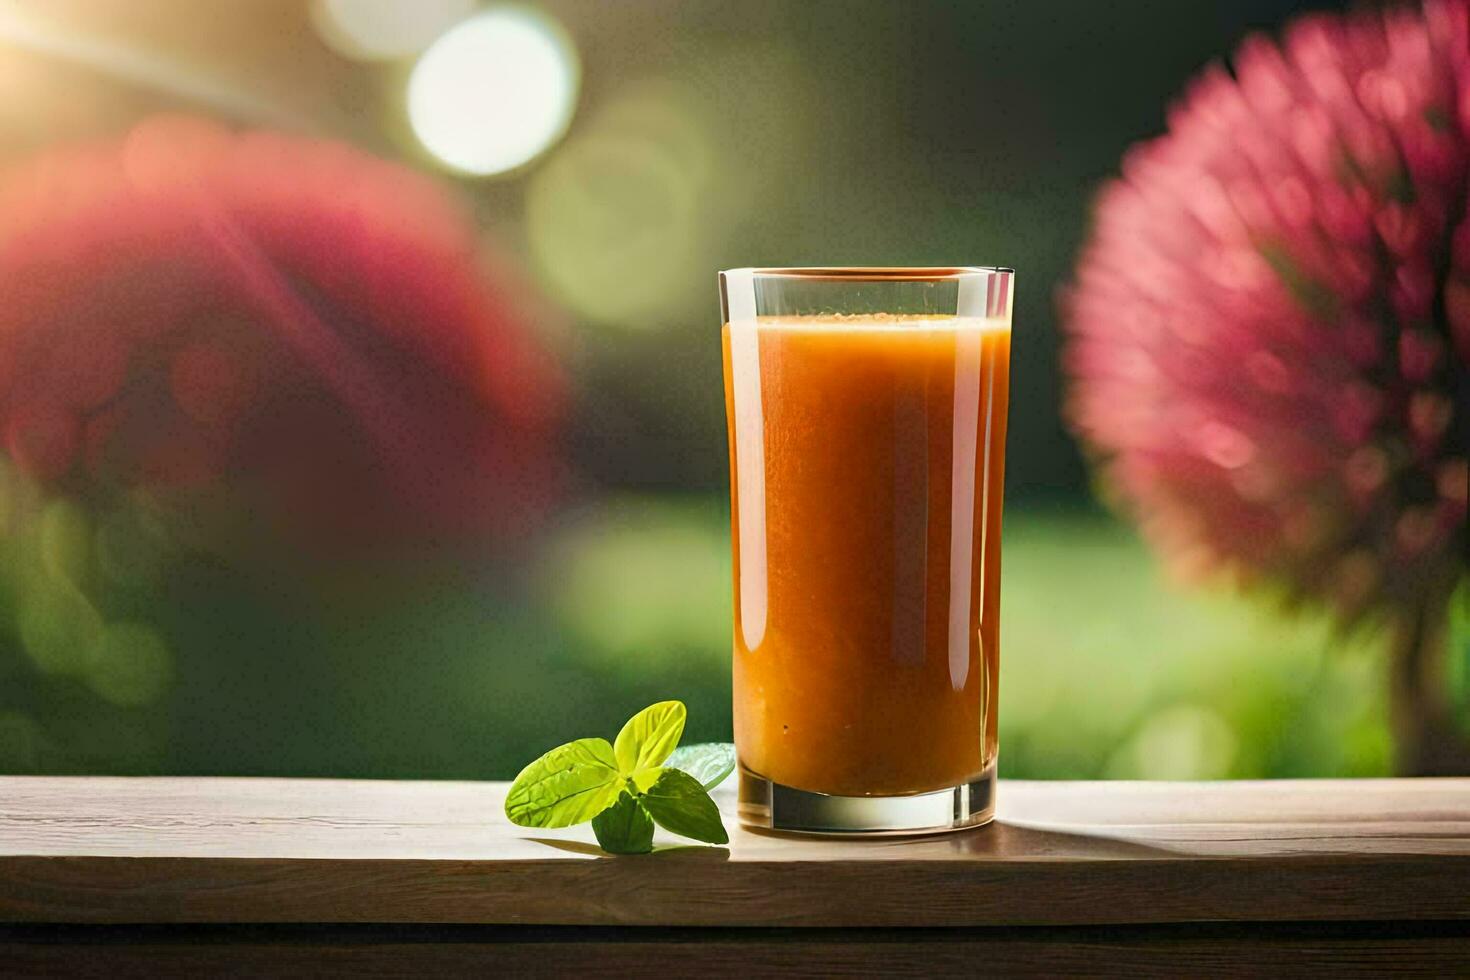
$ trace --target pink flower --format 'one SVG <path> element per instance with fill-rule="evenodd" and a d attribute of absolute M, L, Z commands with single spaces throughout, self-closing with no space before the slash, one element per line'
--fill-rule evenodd
<path fill-rule="evenodd" d="M 0 177 L 0 430 L 5 450 L 23 470 L 57 491 L 85 496 L 141 489 L 178 501 L 243 503 L 246 514 L 329 536 L 517 530 L 556 494 L 559 466 L 555 442 L 564 394 L 560 373 L 534 333 L 517 296 L 486 270 L 468 217 L 434 184 L 413 172 L 338 144 L 268 133 L 238 133 L 191 119 L 163 118 L 144 123 L 118 142 L 52 152 Z"/>
<path fill-rule="evenodd" d="M 1296 597 L 1323 600 L 1350 616 L 1411 605 L 1427 591 L 1443 595 L 1465 571 L 1470 345 L 1470 33 L 1465 2 L 1430 0 L 1422 7 L 1299 19 L 1279 46 L 1261 37 L 1246 41 L 1227 68 L 1205 70 L 1169 115 L 1167 134 L 1132 150 L 1096 205 L 1096 222 L 1063 305 L 1070 336 L 1064 362 L 1072 380 L 1069 410 L 1075 429 L 1101 460 L 1107 485 L 1138 517 L 1146 533 L 1177 565 L 1193 571 L 1228 569 L 1240 579 L 1285 585 Z"/>

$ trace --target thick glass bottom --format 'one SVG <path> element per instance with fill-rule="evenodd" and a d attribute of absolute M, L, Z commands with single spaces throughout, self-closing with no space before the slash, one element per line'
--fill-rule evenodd
<path fill-rule="evenodd" d="M 849 836 L 941 833 L 979 826 L 990 822 L 994 814 L 997 772 L 993 763 L 982 775 L 969 782 L 943 790 L 903 796 L 873 797 L 834 796 L 795 789 L 770 780 L 739 765 L 738 813 L 741 823 L 749 827 L 791 832 Z"/>

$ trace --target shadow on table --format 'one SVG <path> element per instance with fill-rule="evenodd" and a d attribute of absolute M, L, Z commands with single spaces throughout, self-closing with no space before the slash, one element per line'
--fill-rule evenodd
<path fill-rule="evenodd" d="M 845 833 L 786 832 L 766 828 L 742 827 L 740 832 L 767 840 L 785 840 L 797 843 L 840 844 L 857 847 L 887 857 L 901 856 L 893 852 L 913 852 L 914 857 L 936 858 L 956 854 L 1001 860 L 1068 858 L 1105 859 L 1178 857 L 1175 851 L 1104 834 L 1068 831 L 997 820 L 989 824 L 968 830 L 925 834 L 864 837 Z"/>
<path fill-rule="evenodd" d="M 998 859 L 1075 858 L 1104 859 L 1178 857 L 1177 853 L 1169 849 L 1105 834 L 1067 831 L 996 820 L 987 826 L 951 835 L 949 842 L 953 850 L 977 856 L 992 856 Z"/>
<path fill-rule="evenodd" d="M 741 827 L 738 833 L 773 841 L 782 840 L 820 845 L 824 842 L 858 847 L 886 857 L 899 856 L 893 852 L 913 851 L 915 857 L 938 857 L 955 854 L 1000 860 L 1085 858 L 1094 860 L 1178 857 L 1177 851 L 1099 833 L 1082 833 L 996 820 L 983 827 L 943 834 L 862 838 L 848 834 L 789 833 L 762 828 Z M 684 860 L 725 861 L 731 857 L 729 848 L 697 844 L 657 844 L 650 857 L 682 855 Z M 526 836 L 525 840 L 569 853 L 596 858 L 614 857 L 592 842 Z"/>
<path fill-rule="evenodd" d="M 601 858 L 630 856 L 641 857 L 656 857 L 663 855 L 684 854 L 689 859 L 695 859 L 703 861 L 727 861 L 731 853 L 727 847 L 698 844 L 657 844 L 649 855 L 616 855 L 603 851 L 598 845 L 587 842 L 550 838 L 527 837 L 523 839 L 559 850 L 580 855 Z"/>

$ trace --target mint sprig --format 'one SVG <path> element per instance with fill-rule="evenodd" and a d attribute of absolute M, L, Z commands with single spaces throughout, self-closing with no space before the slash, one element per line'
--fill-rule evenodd
<path fill-rule="evenodd" d="M 651 705 L 628 720 L 612 744 L 601 738 L 583 738 L 554 748 L 522 770 L 509 789 L 505 804 L 506 817 L 517 826 L 559 828 L 591 821 L 600 847 L 611 853 L 631 854 L 651 852 L 654 823 L 675 834 L 718 845 L 729 841 L 716 804 L 707 793 L 734 769 L 733 749 L 725 745 L 693 746 L 674 752 L 683 733 L 687 712 L 682 702 L 670 700 Z"/>
<path fill-rule="evenodd" d="M 617 854 L 637 854 L 651 852 L 654 824 L 646 809 L 631 795 L 624 791 L 613 805 L 592 818 L 592 826 L 600 846 L 606 851 Z"/>
<path fill-rule="evenodd" d="M 666 768 L 647 792 L 638 798 L 638 802 L 659 826 L 679 835 L 715 844 L 728 843 L 728 837 L 715 804 L 703 786 L 693 777 L 678 769 Z"/>

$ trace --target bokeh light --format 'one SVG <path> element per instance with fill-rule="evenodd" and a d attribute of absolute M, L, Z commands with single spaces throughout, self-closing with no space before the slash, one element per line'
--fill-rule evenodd
<path fill-rule="evenodd" d="M 540 576 L 560 626 L 586 653 L 612 667 L 636 658 L 642 665 L 697 659 L 723 670 L 731 623 L 731 577 L 727 526 L 717 508 L 634 497 L 614 500 L 568 524 L 556 536 Z"/>
<path fill-rule="evenodd" d="M 34 576 L 22 594 L 17 619 L 19 637 L 27 654 L 42 673 L 76 676 L 85 674 L 92 665 L 103 628 L 101 616 L 84 595 L 69 582 L 56 580 L 44 572 Z"/>
<path fill-rule="evenodd" d="M 714 162 L 711 142 L 696 106 L 678 87 L 654 80 L 629 86 L 600 112 L 592 124 L 534 175 L 528 189 L 527 214 L 529 242 L 540 276 L 560 299 L 589 321 L 645 330 L 666 323 L 668 310 L 681 308 L 685 290 L 702 286 L 711 263 L 709 238 L 718 227 L 704 219 Z"/>
<path fill-rule="evenodd" d="M 157 631 L 138 623 L 118 623 L 107 628 L 100 639 L 94 665 L 88 673 L 87 681 L 95 692 L 109 702 L 124 707 L 137 707 L 154 702 L 166 691 L 172 678 L 172 659 L 169 649 Z"/>
<path fill-rule="evenodd" d="M 40 515 L 39 530 L 39 541 L 42 564 L 46 571 L 55 578 L 76 585 L 81 583 L 86 572 L 89 556 L 91 531 L 86 513 L 75 503 L 67 499 L 58 499 L 48 503 Z"/>
<path fill-rule="evenodd" d="M 322 39 L 334 50 L 346 57 L 358 60 L 388 60 L 410 56 L 422 50 L 449 27 L 471 14 L 476 7 L 474 0 L 325 0 L 315 0 L 311 9 L 313 21 Z"/>
<path fill-rule="evenodd" d="M 543 14 L 524 8 L 508 6 L 487 10 L 460 23 L 434 42 L 413 68 L 408 85 L 408 116 L 413 132 L 426 151 L 443 164 L 467 175 L 486 176 L 514 170 L 546 151 L 567 128 L 575 106 L 580 74 L 575 51 L 562 29 Z"/>
<path fill-rule="evenodd" d="M 1199 780 L 1227 778 L 1238 750 L 1237 739 L 1230 725 L 1215 710 L 1191 703 L 1169 706 L 1147 718 L 1135 735 L 1115 752 L 1105 771 L 1109 778 L 1134 778 L 1168 780 Z"/>

